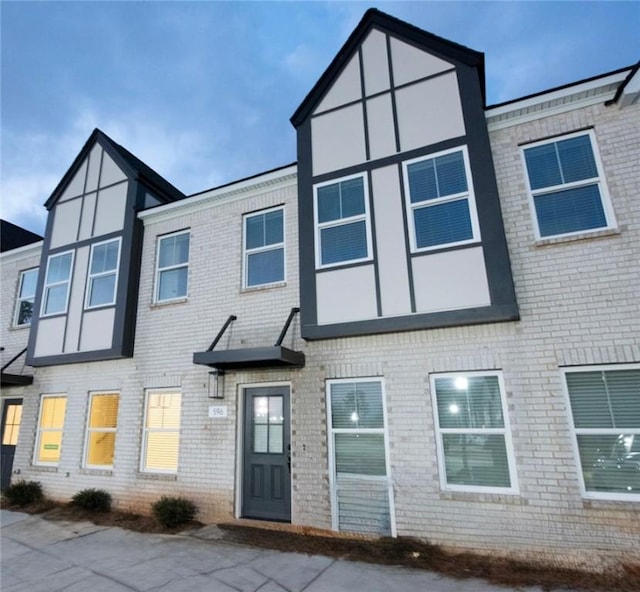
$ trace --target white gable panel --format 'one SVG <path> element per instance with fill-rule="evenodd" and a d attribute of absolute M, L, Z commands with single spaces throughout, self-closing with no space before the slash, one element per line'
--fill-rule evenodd
<path fill-rule="evenodd" d="M 358 54 L 355 54 L 325 95 L 323 99 L 316 109 L 314 113 L 318 113 L 330 109 L 358 100 L 362 98 L 361 89 L 361 85 L 360 70 Z"/>
<path fill-rule="evenodd" d="M 449 139 L 465 135 L 465 127 L 456 73 L 448 74 L 400 89 L 396 93 L 396 104 L 401 150 L 405 151 L 426 146 Z"/>
<path fill-rule="evenodd" d="M 386 35 L 377 30 L 373 29 L 362 44 L 363 64 L 365 87 L 366 96 L 390 89 L 390 81 L 388 63 Z"/>
<path fill-rule="evenodd" d="M 390 93 L 389 93 L 367 100 L 367 111 L 368 133 L 370 153 L 370 159 L 376 159 L 391 155 L 396 153 L 396 144 L 392 105 Z"/>
<path fill-rule="evenodd" d="M 115 312 L 115 308 L 108 308 L 84 313 L 82 325 L 82 332 L 80 342 L 80 351 L 94 351 L 106 349 L 111 349 L 113 336 Z"/>
<path fill-rule="evenodd" d="M 77 235 L 80 222 L 80 217 L 82 202 L 82 198 L 78 198 L 71 201 L 56 204 L 55 209 L 53 226 L 51 236 L 50 248 L 55 248 L 75 242 Z"/>
<path fill-rule="evenodd" d="M 413 258 L 412 262 L 416 307 L 417 312 L 434 312 L 484 306 L 491 304 L 482 247 L 456 250 Z"/>
<path fill-rule="evenodd" d="M 83 194 L 86 174 L 87 164 L 86 158 L 72 179 L 69 183 L 58 201 L 65 201 L 71 198 L 79 196 Z"/>
<path fill-rule="evenodd" d="M 98 194 L 98 202 L 96 210 L 96 214 L 94 236 L 100 236 L 112 232 L 120 231 L 124 225 L 125 211 L 128 183 L 122 183 L 109 188 L 101 190 Z"/>
<path fill-rule="evenodd" d="M 395 86 L 401 85 L 410 82 L 451 69 L 454 65 L 395 38 L 391 38 L 391 48 L 394 82 Z"/>
<path fill-rule="evenodd" d="M 78 240 L 84 240 L 91 238 L 96 204 L 97 194 L 96 192 L 85 195 L 82 210 L 80 224 L 80 230 Z"/>
<path fill-rule="evenodd" d="M 63 339 L 66 320 L 66 316 L 47 319 L 40 319 L 38 323 L 38 328 L 36 340 L 34 356 L 37 357 L 52 355 L 57 355 L 63 353 Z"/>
<path fill-rule="evenodd" d="M 367 265 L 319 273 L 316 275 L 317 291 L 317 312 L 318 324 L 324 324 L 354 321 L 377 318 L 377 306 L 374 270 L 373 265 Z"/>
<path fill-rule="evenodd" d="M 367 161 L 366 159 L 363 113 L 362 104 L 350 106 L 324 115 L 312 118 L 312 150 L 313 174 L 316 175 L 337 170 Z"/>
<path fill-rule="evenodd" d="M 127 178 L 125 174 L 116 164 L 106 152 L 105 152 L 103 156 L 101 176 L 100 177 L 100 187 L 104 187 L 124 180 Z"/>
<path fill-rule="evenodd" d="M 99 177 L 102 148 L 100 145 L 96 144 L 92 149 L 89 156 L 89 165 L 87 177 L 86 191 L 95 191 L 98 187 L 98 181 Z"/>

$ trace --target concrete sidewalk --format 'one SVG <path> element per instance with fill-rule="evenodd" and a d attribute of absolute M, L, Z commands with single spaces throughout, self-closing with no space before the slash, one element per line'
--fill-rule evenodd
<path fill-rule="evenodd" d="M 211 527 L 209 539 L 205 528 L 197 536 L 141 534 L 111 527 L 100 527 L 87 522 L 55 522 L 22 513 L 1 510 L 1 574 L 0 587 L 3 592 L 104 592 L 147 591 L 180 592 L 193 591 L 226 592 L 496 592 L 517 589 L 498 587 L 476 579 L 456 580 L 428 572 L 399 567 L 381 566 L 294 553 L 285 553 L 230 544 L 216 540 L 215 527 Z M 540 588 L 517 588 L 518 591 L 539 592 Z"/>

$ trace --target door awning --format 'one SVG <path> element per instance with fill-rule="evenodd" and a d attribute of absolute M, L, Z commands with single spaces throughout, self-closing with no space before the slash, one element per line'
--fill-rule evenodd
<path fill-rule="evenodd" d="M 33 383 L 33 375 L 8 373 L 4 371 L 28 350 L 25 348 L 12 358 L 5 364 L 4 364 L 0 370 L 0 387 L 19 386 L 25 386 Z"/>
<path fill-rule="evenodd" d="M 214 351 L 215 347 L 231 323 L 238 318 L 234 315 L 230 315 L 214 340 L 206 351 L 193 353 L 193 363 L 211 367 L 221 371 L 230 370 L 269 368 L 302 368 L 305 364 L 305 354 L 300 351 L 296 351 L 283 346 L 282 342 L 289 328 L 294 316 L 299 312 L 299 308 L 293 307 L 274 346 L 222 350 Z"/>

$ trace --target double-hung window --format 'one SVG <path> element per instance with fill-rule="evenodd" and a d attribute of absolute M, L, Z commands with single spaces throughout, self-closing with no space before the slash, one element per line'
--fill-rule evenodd
<path fill-rule="evenodd" d="M 39 420 L 36 441 L 35 464 L 50 465 L 57 465 L 60 459 L 62 438 L 67 400 L 65 395 L 43 395 L 41 401 Z"/>
<path fill-rule="evenodd" d="M 156 302 L 170 301 L 187 297 L 190 233 L 185 231 L 159 237 L 158 244 L 156 286 Z"/>
<path fill-rule="evenodd" d="M 18 292 L 14 322 L 15 326 L 27 326 L 31 323 L 38 276 L 38 268 L 22 271 L 20 274 Z"/>
<path fill-rule="evenodd" d="M 473 242 L 479 240 L 479 232 L 466 147 L 452 150 L 404 162 L 404 179 L 412 248 L 414 252 L 434 249 Z"/>
<path fill-rule="evenodd" d="M 317 267 L 323 267 L 362 261 L 370 259 L 371 247 L 368 213 L 368 194 L 364 175 L 357 175 L 336 181 L 315 185 L 316 244 L 316 257 Z"/>
<path fill-rule="evenodd" d="M 578 368 L 566 369 L 564 373 L 573 423 L 574 443 L 581 471 L 583 491 L 586 497 L 640 501 L 640 365 L 627 366 L 612 366 L 597 368 Z"/>
<path fill-rule="evenodd" d="M 523 156 L 526 168 L 529 193 L 531 200 L 537 238 L 541 238 L 577 234 L 590 231 L 615 227 L 615 223 L 596 148 L 594 135 L 591 131 L 574 134 L 550 141 L 539 142 L 523 147 Z"/>
<path fill-rule="evenodd" d="M 103 242 L 92 245 L 90 261 L 86 300 L 86 307 L 89 308 L 114 304 L 116 299 L 116 292 L 120 247 L 120 239 Z"/>
<path fill-rule="evenodd" d="M 283 207 L 244 216 L 244 287 L 251 287 L 271 284 L 284 281 L 285 277 L 284 214 Z"/>
<path fill-rule="evenodd" d="M 119 400 L 119 395 L 115 393 L 95 393 L 91 395 L 89 415 L 87 425 L 85 460 L 85 466 L 104 469 L 113 467 Z"/>
<path fill-rule="evenodd" d="M 42 316 L 64 313 L 67 311 L 69 293 L 74 255 L 73 251 L 67 252 L 49 256 L 43 292 L 42 312 Z"/>
<path fill-rule="evenodd" d="M 177 472 L 178 460 L 181 402 L 181 393 L 173 391 L 160 391 L 158 392 L 147 392 L 141 466 L 141 470 L 147 472 L 172 473 Z"/>
<path fill-rule="evenodd" d="M 494 371 L 450 374 L 435 374 L 431 376 L 431 385 L 437 440 L 440 480 L 442 489 L 467 491 L 509 493 L 517 493 L 514 457 L 507 415 L 502 376 Z"/>

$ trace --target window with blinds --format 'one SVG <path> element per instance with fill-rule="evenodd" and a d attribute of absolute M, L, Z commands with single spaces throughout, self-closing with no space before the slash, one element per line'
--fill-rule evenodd
<path fill-rule="evenodd" d="M 250 287 L 271 284 L 284 281 L 285 277 L 284 220 L 284 212 L 283 207 L 244 216 L 244 287 Z"/>
<path fill-rule="evenodd" d="M 568 235 L 604 228 L 613 227 L 614 223 L 607 192 L 595 148 L 595 138 L 592 132 L 582 132 L 554 140 L 536 143 L 523 148 L 523 155 L 526 168 L 528 185 L 535 216 L 537 234 L 539 238 Z"/>
<path fill-rule="evenodd" d="M 573 421 L 574 437 L 586 496 L 622 499 L 640 499 L 640 366 L 629 367 L 610 367 L 606 369 L 587 369 L 565 370 L 565 377 Z"/>
<path fill-rule="evenodd" d="M 386 453 L 386 432 L 382 381 L 378 379 L 360 379 L 356 380 L 328 380 L 329 418 L 331 437 L 332 483 L 334 526 L 338 530 L 386 535 L 392 535 L 392 487 Z"/>
<path fill-rule="evenodd" d="M 514 459 L 501 374 L 493 372 L 476 372 L 430 376 L 437 437 L 441 485 L 443 489 L 508 493 L 517 493 Z"/>
<path fill-rule="evenodd" d="M 179 439 L 181 404 L 181 394 L 177 392 L 147 392 L 141 471 L 149 472 L 170 473 L 177 473 L 178 463 Z"/>
<path fill-rule="evenodd" d="M 352 177 L 315 186 L 316 242 L 317 266 L 321 267 L 366 260 L 371 258 L 368 212 L 368 199 L 365 178 L 362 174 Z"/>
<path fill-rule="evenodd" d="M 114 456 L 119 402 L 119 395 L 115 393 L 96 393 L 91 395 L 86 437 L 85 458 L 85 467 L 107 469 L 112 468 Z"/>
<path fill-rule="evenodd" d="M 410 227 L 409 231 L 413 252 L 472 242 L 479 239 L 479 232 L 471 183 L 471 178 L 465 147 L 409 161 L 404 163 L 404 181 Z"/>
<path fill-rule="evenodd" d="M 190 234 L 187 230 L 175 233 L 158 237 L 156 275 L 156 281 L 155 298 L 156 302 L 162 302 L 185 298 L 187 297 L 190 238 Z"/>
<path fill-rule="evenodd" d="M 41 401 L 40 411 L 36 441 L 35 464 L 48 465 L 57 465 L 60 459 L 62 439 L 67 399 L 65 395 L 43 395 Z"/>

